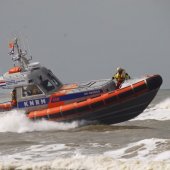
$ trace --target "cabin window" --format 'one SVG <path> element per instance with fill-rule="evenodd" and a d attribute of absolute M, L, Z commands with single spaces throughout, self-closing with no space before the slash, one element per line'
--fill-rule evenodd
<path fill-rule="evenodd" d="M 53 83 L 58 87 L 60 86 L 60 84 L 57 79 L 53 76 L 52 72 L 50 71 L 48 74 L 49 79 L 50 77 L 50 81 L 51 79 Z"/>
<path fill-rule="evenodd" d="M 57 87 L 60 86 L 60 85 L 54 77 L 51 77 L 51 79 Z"/>
<path fill-rule="evenodd" d="M 41 82 L 41 84 L 45 90 L 46 89 L 48 92 L 56 88 L 54 86 L 49 80 L 45 80 Z"/>
<path fill-rule="evenodd" d="M 30 96 L 43 94 L 43 93 L 39 88 L 38 86 L 34 85 L 30 85 L 28 86 L 24 86 L 22 89 L 22 96 L 25 97 Z"/>

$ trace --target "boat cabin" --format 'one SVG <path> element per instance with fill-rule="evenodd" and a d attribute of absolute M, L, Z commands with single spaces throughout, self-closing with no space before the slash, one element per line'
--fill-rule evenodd
<path fill-rule="evenodd" d="M 27 101 L 27 100 L 36 98 L 37 99 L 36 103 L 37 101 L 36 105 L 38 105 L 38 99 L 43 99 L 41 98 L 49 96 L 53 93 L 59 90 L 63 85 L 59 79 L 52 73 L 52 71 L 44 67 L 40 67 L 42 66 L 38 63 L 31 63 L 30 65 L 29 63 L 27 70 L 23 72 L 17 72 L 11 73 L 10 71 L 4 74 L 3 77 L 6 83 L 6 87 L 7 86 L 12 89 L 15 89 L 16 91 L 16 98 L 19 108 L 23 103 L 23 101 Z"/>

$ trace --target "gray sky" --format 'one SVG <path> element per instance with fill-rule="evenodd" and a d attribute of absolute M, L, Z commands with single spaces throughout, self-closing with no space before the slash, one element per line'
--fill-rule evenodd
<path fill-rule="evenodd" d="M 124 67 L 132 77 L 140 77 L 147 74 L 158 74 L 162 75 L 164 82 L 162 88 L 170 88 L 170 0 L 0 0 L 0 59 L 1 57 L 0 72 L 2 73 L 8 70 L 12 63 L 8 54 L 8 42 L 16 35 L 23 39 L 29 46 L 34 61 L 40 61 L 42 65 L 49 67 L 63 82 L 74 82 L 85 81 L 93 79 L 110 78 L 118 66 Z"/>

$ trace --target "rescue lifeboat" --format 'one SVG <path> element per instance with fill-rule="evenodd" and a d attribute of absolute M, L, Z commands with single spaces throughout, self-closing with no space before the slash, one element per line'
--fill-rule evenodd
<path fill-rule="evenodd" d="M 162 83 L 162 79 L 160 75 L 150 75 L 136 82 L 118 89 L 116 87 L 114 80 L 110 79 L 94 80 L 81 83 L 77 83 L 63 84 L 52 72 L 52 71 L 42 66 L 37 62 L 30 62 L 32 58 L 26 58 L 27 52 L 21 50 L 18 44 L 18 39 L 14 39 L 10 44 L 12 59 L 14 62 L 18 62 L 18 66 L 13 67 L 0 78 L 0 87 L 13 89 L 14 95 L 13 93 L 12 101 L 3 103 L 0 104 L 0 110 L 3 111 L 15 109 L 24 110 L 29 119 L 34 120 L 45 119 L 58 122 L 62 121 L 68 122 L 78 120 L 96 121 L 96 122 L 104 124 L 111 124 L 118 123 L 132 119 L 144 111 L 156 95 Z"/>

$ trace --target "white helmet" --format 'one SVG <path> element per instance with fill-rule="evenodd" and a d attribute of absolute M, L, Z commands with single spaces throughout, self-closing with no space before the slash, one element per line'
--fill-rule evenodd
<path fill-rule="evenodd" d="M 124 70 L 120 67 L 117 67 L 117 70 L 118 72 Z"/>

